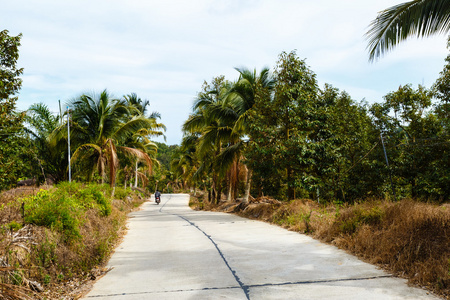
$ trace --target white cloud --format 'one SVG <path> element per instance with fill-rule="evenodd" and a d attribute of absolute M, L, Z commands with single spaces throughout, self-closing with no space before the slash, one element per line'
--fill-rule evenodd
<path fill-rule="evenodd" d="M 133 92 L 151 101 L 151 109 L 161 112 L 163 122 L 167 122 L 169 143 L 179 143 L 181 138 L 180 126 L 190 112 L 193 99 L 204 81 L 223 74 L 232 81 L 238 77 L 234 67 L 260 68 L 264 66 L 273 67 L 281 51 L 297 50 L 298 57 L 305 59 L 317 75 L 320 83 L 329 82 L 342 90 L 347 90 L 353 98 L 380 101 L 383 95 L 402 84 L 432 83 L 442 68 L 447 51 L 444 37 L 406 42 L 374 64 L 368 63 L 364 35 L 371 20 L 375 18 L 378 11 L 401 2 L 391 0 L 343 1 L 327 0 L 312 1 L 300 0 L 245 0 L 216 1 L 210 0 L 125 1 L 113 0 L 69 0 L 65 1 L 45 0 L 38 1 L 22 0 L 2 3 L 2 24 L 13 34 L 23 33 L 19 64 L 25 69 L 23 85 L 18 104 L 19 109 L 25 109 L 34 102 L 45 101 L 57 111 L 57 99 L 65 101 L 83 92 L 100 91 L 106 88 L 117 96 Z"/>

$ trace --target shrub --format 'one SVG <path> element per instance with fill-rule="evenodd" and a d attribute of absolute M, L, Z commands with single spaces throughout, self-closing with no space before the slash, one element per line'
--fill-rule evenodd
<path fill-rule="evenodd" d="M 128 195 L 135 193 L 130 189 L 128 188 L 116 187 L 115 191 L 114 198 L 121 200 L 125 200 Z"/>
<path fill-rule="evenodd" d="M 24 221 L 27 223 L 47 227 L 58 231 L 64 234 L 67 242 L 80 237 L 79 229 L 78 226 L 80 222 L 78 218 L 81 212 L 81 207 L 75 202 L 73 198 L 62 195 L 58 197 L 55 197 L 54 193 L 42 189 L 36 196 L 31 196 L 24 199 L 25 207 L 25 216 Z"/>
<path fill-rule="evenodd" d="M 109 256 L 123 230 L 128 212 L 143 202 L 134 191 L 117 188 L 119 197 L 131 197 L 130 201 L 115 201 L 111 198 L 112 190 L 108 185 L 72 183 L 64 182 L 49 190 L 26 190 L 26 194 L 13 192 L 0 194 L 0 220 L 4 220 L 0 226 L 0 261 L 8 261 L 11 266 L 16 266 L 17 272 L 11 277 L 8 272 L 0 273 L 0 282 L 4 283 L 25 285 L 29 280 L 37 281 L 56 294 L 65 293 L 65 289 L 58 290 L 57 285 L 65 285 L 76 276 L 78 280 L 83 280 L 93 267 L 101 265 Z M 34 239 L 24 239 L 20 242 L 24 247 L 11 247 L 12 243 L 10 231 L 17 231 L 14 236 L 32 236 Z M 50 299 L 63 299 L 63 296 L 52 295 Z M 24 202 L 25 218 L 22 218 L 22 204 Z"/>
<path fill-rule="evenodd" d="M 338 226 L 340 231 L 345 234 L 351 234 L 355 233 L 358 229 L 364 225 L 368 225 L 375 226 L 381 224 L 384 214 L 383 210 L 380 207 L 376 206 L 371 207 L 366 205 L 357 205 L 347 209 L 337 215 L 336 220 L 336 226 Z"/>

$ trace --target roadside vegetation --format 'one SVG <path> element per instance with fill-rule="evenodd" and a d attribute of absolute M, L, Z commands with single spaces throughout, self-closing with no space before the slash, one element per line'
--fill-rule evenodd
<path fill-rule="evenodd" d="M 173 156 L 172 167 L 179 190 L 189 190 L 192 196 L 191 205 L 197 209 L 210 209 L 237 213 L 244 216 L 264 220 L 297 231 L 306 233 L 326 242 L 331 243 L 412 282 L 448 298 L 450 294 L 450 213 L 449 208 L 450 186 L 450 92 L 450 54 L 446 59 L 441 75 L 431 87 L 406 83 L 384 96 L 382 102 L 356 101 L 347 93 L 327 83 L 319 88 L 315 72 L 293 51 L 281 53 L 274 69 L 264 68 L 259 72 L 242 67 L 236 69 L 238 79 L 231 80 L 219 75 L 204 83 L 195 99 L 192 112 L 183 125 L 184 136 L 179 151 Z M 440 1 L 412 1 L 384 10 L 372 23 L 368 32 L 370 59 L 375 60 L 411 35 L 427 36 L 440 31 L 448 32 L 448 10 L 439 9 L 447 5 Z"/>
<path fill-rule="evenodd" d="M 27 188 L 9 190 L 0 194 L 0 289 L 2 293 L 0 299 L 58 299 L 75 298 L 84 292 L 86 283 L 105 272 L 103 266 L 109 257 L 125 231 L 125 225 L 128 213 L 143 203 L 144 197 L 137 192 L 117 186 L 114 198 L 111 198 L 111 188 L 107 185 L 72 183 L 63 182 L 54 187 L 37 189 Z"/>
<path fill-rule="evenodd" d="M 408 198 L 441 203 L 448 201 L 450 194 L 450 174 L 448 170 L 450 155 L 450 116 L 448 87 L 450 83 L 450 56 L 446 58 L 447 63 L 436 82 L 430 89 L 420 85 L 415 89 L 409 83 L 386 95 L 382 103 L 355 102 L 346 92 L 327 84 L 319 89 L 314 72 L 293 52 L 282 52 L 272 74 L 267 67 L 259 73 L 243 68 L 237 69 L 240 77 L 234 81 L 226 80 L 224 76 L 218 76 L 209 83 L 205 82 L 194 101 L 193 110 L 183 126 L 184 136 L 179 151 L 173 156 L 172 169 L 179 187 L 206 191 L 210 202 L 219 203 L 223 193 L 229 202 L 239 199 L 247 203 L 251 197 L 269 196 L 286 201 L 301 198 L 307 198 L 324 203 L 331 202 L 351 203 L 374 198 L 398 200 Z"/>
<path fill-rule="evenodd" d="M 0 299 L 33 299 L 52 292 L 47 298 L 58 298 L 68 290 L 75 291 L 84 279 L 97 276 L 99 271 L 93 271 L 105 261 L 119 238 L 127 213 L 143 201 L 135 191 L 192 191 L 192 205 L 198 209 L 213 209 L 238 213 L 247 217 L 265 220 L 292 230 L 303 232 L 347 250 L 398 275 L 449 298 L 450 287 L 450 223 L 449 219 L 450 173 L 450 54 L 436 83 L 429 88 L 406 83 L 383 97 L 383 102 L 356 101 L 347 93 L 329 84 L 319 87 L 315 72 L 294 52 L 281 52 L 273 69 L 265 68 L 258 72 L 244 67 L 236 68 L 238 79 L 231 80 L 219 75 L 204 83 L 196 96 L 192 110 L 182 129 L 184 134 L 181 146 L 169 146 L 153 142 L 150 138 L 164 134 L 165 126 L 158 122 L 159 112 L 148 113 L 150 102 L 133 93 L 114 98 L 106 89 L 98 93 L 83 93 L 66 102 L 68 109 L 55 115 L 45 104 L 36 103 L 23 113 L 15 108 L 22 82 L 23 69 L 17 67 L 21 35 L 14 37 L 2 30 L 0 37 L 0 192 L 0 235 Z M 441 31 L 448 32 L 448 10 L 440 9 L 442 1 L 427 0 L 419 2 L 413 1 L 382 11 L 368 31 L 370 60 L 376 59 L 404 39 L 415 34 L 424 36 Z M 30 194 L 22 194 L 26 189 L 13 189 L 20 184 L 54 184 L 55 188 L 29 189 Z M 70 176 L 77 182 L 68 183 Z"/>
<path fill-rule="evenodd" d="M 160 117 L 158 112 L 148 113 L 150 102 L 142 99 L 133 93 L 117 98 L 104 90 L 99 93 L 84 93 L 67 101 L 65 112 L 54 113 L 43 103 L 32 104 L 27 111 L 19 112 L 14 108 L 22 82 L 20 76 L 24 70 L 17 67 L 21 36 L 9 36 L 7 29 L 0 33 L 0 189 L 0 243 L 0 299 L 49 299 L 74 298 L 83 289 L 84 283 L 104 272 L 101 267 L 106 261 L 123 232 L 127 213 L 141 204 L 149 188 L 148 181 L 160 164 L 156 158 L 158 145 L 151 141 L 152 137 L 163 135 L 165 126 L 157 121 Z"/>
<path fill-rule="evenodd" d="M 222 201 L 220 205 L 208 203 L 206 195 L 191 196 L 190 205 L 192 209 L 220 211 L 237 214 L 241 216 L 271 223 L 285 228 L 289 230 L 307 234 L 318 240 L 334 245 L 355 255 L 367 262 L 374 264 L 395 275 L 407 279 L 413 285 L 430 290 L 446 299 L 450 299 L 450 204 L 441 205 L 420 202 L 407 199 L 395 202 L 384 200 L 371 200 L 349 204 L 336 203 L 320 204 L 311 200 L 303 199 L 288 201 L 280 201 L 267 197 L 262 197 L 251 201 L 247 204 Z"/>

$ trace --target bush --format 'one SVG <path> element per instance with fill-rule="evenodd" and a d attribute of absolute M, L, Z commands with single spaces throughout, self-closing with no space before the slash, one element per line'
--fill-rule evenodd
<path fill-rule="evenodd" d="M 101 216 L 109 216 L 112 210 L 111 203 L 111 199 L 107 198 L 101 190 L 105 188 L 96 184 L 84 185 L 75 182 L 71 183 L 64 182 L 57 185 L 57 189 L 49 190 L 41 190 L 34 196 L 30 196 L 23 199 L 25 206 L 25 223 L 33 224 L 57 230 L 63 234 L 66 241 L 72 241 L 80 238 L 79 226 L 85 222 L 83 215 L 86 210 L 93 209 L 97 210 Z"/>
<path fill-rule="evenodd" d="M 36 281 L 45 286 L 47 290 L 52 290 L 52 295 L 47 294 L 42 298 L 53 299 L 60 299 L 65 298 L 60 294 L 70 290 L 67 286 L 67 282 L 75 278 L 77 282 L 83 281 L 93 268 L 103 264 L 108 257 L 123 232 L 127 213 L 144 201 L 134 191 L 117 188 L 120 197 L 131 197 L 126 201 L 113 201 L 111 195 L 113 190 L 107 185 L 72 183 L 64 182 L 49 190 L 18 190 L 0 194 L 0 226 L 0 261 L 6 261 L 18 271 L 12 277 L 5 273 L 0 273 L 0 282 L 10 284 L 14 283 L 24 285 L 29 281 Z M 11 237 L 26 237 L 17 244 Z M 22 218 L 22 203 L 24 204 L 25 218 Z M 9 233 L 15 231 L 14 236 Z M 58 289 L 61 284 L 64 288 Z"/>
<path fill-rule="evenodd" d="M 80 237 L 79 229 L 78 227 L 80 223 L 79 217 L 83 208 L 74 199 L 63 194 L 63 195 L 58 196 L 53 192 L 42 190 L 37 193 L 37 196 L 31 196 L 23 200 L 25 204 L 25 223 L 48 227 L 49 228 L 54 229 L 64 234 L 66 241 L 70 241 Z"/>

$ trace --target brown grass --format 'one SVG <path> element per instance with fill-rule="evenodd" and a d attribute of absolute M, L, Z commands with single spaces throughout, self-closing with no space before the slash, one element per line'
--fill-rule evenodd
<path fill-rule="evenodd" d="M 129 195 L 133 197 L 124 200 L 113 200 L 111 215 L 101 217 L 96 209 L 87 210 L 83 219 L 87 220 L 81 225 L 80 231 L 81 239 L 75 242 L 65 243 L 61 233 L 43 227 L 30 224 L 23 226 L 23 219 L 20 205 L 11 205 L 11 203 L 20 203 L 15 199 L 29 195 L 35 195 L 38 190 L 28 188 L 8 191 L 0 194 L 0 258 L 0 267 L 7 267 L 4 272 L 0 272 L 0 292 L 2 288 L 8 293 L 0 293 L 0 299 L 39 299 L 39 297 L 50 299 L 77 298 L 82 291 L 82 286 L 102 271 L 92 271 L 96 269 L 101 270 L 125 231 L 125 223 L 129 212 L 139 206 L 144 200 L 137 195 Z M 37 284 L 45 289 L 38 294 L 32 291 Z M 12 291 L 16 288 L 16 292 Z"/>
<path fill-rule="evenodd" d="M 323 206 L 309 200 L 295 200 L 288 203 L 265 198 L 257 200 L 247 205 L 224 203 L 213 209 L 236 213 L 242 216 L 274 223 L 290 230 L 310 234 L 315 238 L 334 245 L 349 252 L 398 276 L 406 278 L 414 285 L 426 288 L 447 299 L 450 297 L 450 204 L 438 205 L 418 202 L 411 200 L 403 200 L 398 202 L 380 201 L 374 200 L 352 205 L 341 206 L 331 205 Z"/>

